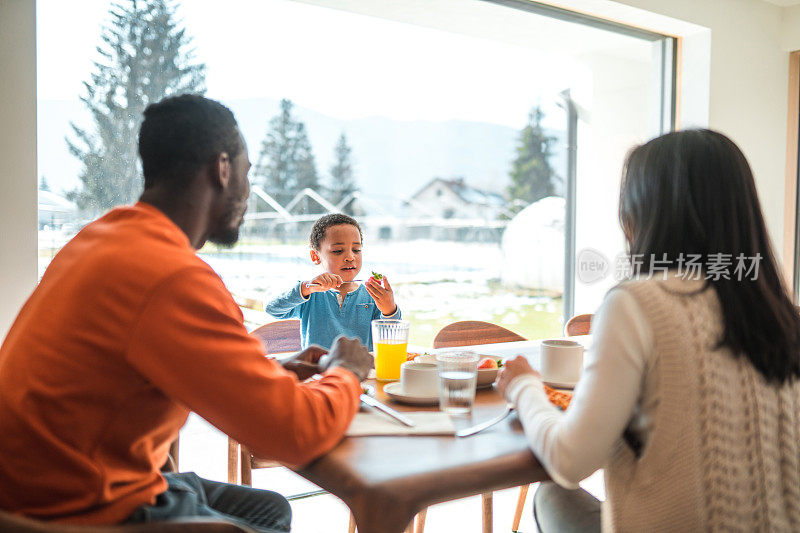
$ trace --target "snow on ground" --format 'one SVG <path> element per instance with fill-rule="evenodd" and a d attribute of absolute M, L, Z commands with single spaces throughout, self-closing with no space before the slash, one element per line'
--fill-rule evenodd
<path fill-rule="evenodd" d="M 369 243 L 363 247 L 364 261 L 359 278 L 366 279 L 373 270 L 387 275 L 395 291 L 396 300 L 401 307 L 405 316 L 413 320 L 412 339 L 413 344 L 429 344 L 438 329 L 450 322 L 460 320 L 482 320 L 500 323 L 530 338 L 553 336 L 560 332 L 560 301 L 532 290 L 520 290 L 504 287 L 500 282 L 504 258 L 499 244 L 416 240 L 417 241 Z M 239 296 L 267 301 L 301 280 L 311 279 L 321 271 L 310 261 L 308 247 L 305 243 L 283 244 L 243 240 L 232 249 L 224 249 L 209 245 L 199 253 L 220 275 L 231 292 Z M 71 235 L 60 231 L 42 230 L 39 235 L 40 241 L 39 273 L 43 272 L 56 252 Z M 270 319 L 266 314 L 258 319 L 259 324 Z"/>
<path fill-rule="evenodd" d="M 497 244 L 424 241 L 409 241 L 396 243 L 379 243 L 364 247 L 364 261 L 359 278 L 367 278 L 371 271 L 381 272 L 388 277 L 404 310 L 441 314 L 444 306 L 476 320 L 525 305 L 533 305 L 555 311 L 551 297 L 530 295 L 531 291 L 517 291 L 500 288 L 498 283 L 503 266 L 503 255 Z M 243 244 L 230 251 L 212 251 L 205 248 L 201 255 L 221 276 L 233 293 L 269 299 L 301 280 L 311 279 L 321 271 L 308 258 L 308 247 L 301 244 L 291 245 Z"/>

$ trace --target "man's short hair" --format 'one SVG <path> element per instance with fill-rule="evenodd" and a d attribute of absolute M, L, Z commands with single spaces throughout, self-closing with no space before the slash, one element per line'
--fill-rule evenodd
<path fill-rule="evenodd" d="M 139 133 L 138 151 L 142 161 L 145 189 L 164 183 L 173 186 L 185 186 L 206 165 L 212 162 L 223 152 L 227 152 L 232 160 L 243 148 L 243 142 L 233 113 L 226 107 L 218 102 L 198 95 L 185 94 L 179 96 L 169 97 L 148 106 L 144 112 L 144 118 Z"/>

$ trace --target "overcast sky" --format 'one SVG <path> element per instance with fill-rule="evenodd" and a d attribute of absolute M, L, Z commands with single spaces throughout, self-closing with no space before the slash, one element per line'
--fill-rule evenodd
<path fill-rule="evenodd" d="M 300 105 L 341 119 L 380 116 L 401 120 L 469 120 L 521 127 L 532 105 L 552 106 L 558 92 L 586 78 L 586 72 L 565 58 L 537 54 L 531 49 L 285 0 L 193 0 L 180 3 L 177 11 L 193 41 L 197 59 L 206 63 L 208 96 L 225 101 L 248 98 L 290 98 Z M 49 100 L 75 100 L 82 92 L 82 83 L 92 71 L 102 25 L 108 22 L 109 0 L 82 0 L 78 3 L 59 0 L 37 0 L 39 98 Z"/>

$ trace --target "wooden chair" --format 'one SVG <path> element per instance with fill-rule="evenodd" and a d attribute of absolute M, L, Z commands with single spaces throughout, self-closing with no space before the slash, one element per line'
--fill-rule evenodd
<path fill-rule="evenodd" d="M 0 510 L 0 531 L 7 533 L 145 533 L 149 532 L 160 533 L 179 533 L 183 532 L 216 533 L 253 533 L 252 529 L 229 522 L 199 518 L 187 518 L 165 522 L 138 524 L 131 524 L 100 526 L 72 526 L 39 520 L 10 513 Z M 179 436 L 171 443 L 168 459 L 160 470 L 164 472 L 179 472 Z"/>
<path fill-rule="evenodd" d="M 480 321 L 459 321 L 446 326 L 439 331 L 433 341 L 433 348 L 446 348 L 480 344 L 488 344 L 523 341 L 528 339 L 514 332 L 496 324 Z M 491 533 L 493 526 L 493 493 L 482 493 L 482 533 Z M 515 530 L 518 526 L 527 493 L 528 486 L 523 486 L 520 491 L 520 500 L 522 504 L 518 503 L 515 515 Z M 416 533 L 423 533 L 427 508 L 418 515 Z"/>
<path fill-rule="evenodd" d="M 433 341 L 433 348 L 440 348 L 455 347 L 479 344 L 489 344 L 522 341 L 527 339 L 508 329 L 492 323 L 480 321 L 459 321 L 446 326 L 439 331 Z"/>
<path fill-rule="evenodd" d="M 575 315 L 565 324 L 565 332 L 566 336 L 588 335 L 590 331 L 592 316 L 594 316 L 590 314 Z M 521 518 L 529 487 L 529 485 L 520 488 L 520 492 L 512 525 L 512 532 L 517 532 Z"/>
<path fill-rule="evenodd" d="M 0 531 L 7 533 L 193 533 L 256 533 L 252 529 L 229 522 L 202 518 L 189 518 L 171 521 L 137 524 L 128 524 L 101 526 L 77 526 L 43 521 L 12 514 L 4 511 L 0 511 Z"/>
<path fill-rule="evenodd" d="M 296 319 L 290 319 L 267 323 L 252 331 L 251 334 L 259 339 L 264 346 L 267 354 L 301 351 L 300 320 Z M 247 447 L 228 437 L 228 483 L 240 483 L 248 486 L 252 485 L 252 469 L 279 467 L 283 465 L 274 461 L 260 459 L 254 456 Z"/>
<path fill-rule="evenodd" d="M 290 352 L 296 352 L 301 350 L 300 319 L 290 319 L 288 320 L 281 320 L 265 324 L 250 333 L 259 339 L 265 347 L 267 354 Z"/>
<path fill-rule="evenodd" d="M 180 436 L 179 436 L 171 443 L 169 453 L 167 460 L 160 470 L 163 472 L 179 472 L 179 446 Z"/>
<path fill-rule="evenodd" d="M 300 319 L 289 319 L 267 323 L 252 331 L 251 334 L 259 339 L 264 346 L 267 354 L 294 352 L 300 351 L 302 347 L 300 331 Z M 275 461 L 259 458 L 254 455 L 248 448 L 229 437 L 228 442 L 228 482 L 252 486 L 252 469 L 283 467 L 283 465 Z M 327 493 L 323 489 L 299 494 L 287 496 L 287 500 L 293 501 Z M 355 530 L 355 521 L 351 513 L 349 529 L 351 533 Z"/>
<path fill-rule="evenodd" d="M 568 320 L 565 326 L 565 335 L 570 336 L 589 335 L 591 327 L 592 314 L 582 314 L 580 315 L 576 315 Z"/>

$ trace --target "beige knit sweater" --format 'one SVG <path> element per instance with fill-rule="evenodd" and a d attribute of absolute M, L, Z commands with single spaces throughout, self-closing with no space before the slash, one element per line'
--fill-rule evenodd
<path fill-rule="evenodd" d="M 620 286 L 637 300 L 653 329 L 654 356 L 647 372 L 655 374 L 660 400 L 654 416 L 653 432 L 647 445 L 638 459 L 625 440 L 619 442 L 605 471 L 607 498 L 602 514 L 604 531 L 800 531 L 800 385 L 797 381 L 780 387 L 768 384 L 744 357 L 734 357 L 729 350 L 714 348 L 722 332 L 720 305 L 713 288 L 693 293 L 681 279 L 631 281 Z M 654 391 L 643 389 L 644 400 Z"/>

